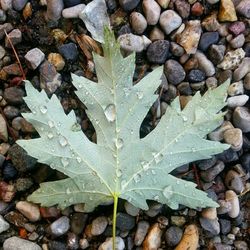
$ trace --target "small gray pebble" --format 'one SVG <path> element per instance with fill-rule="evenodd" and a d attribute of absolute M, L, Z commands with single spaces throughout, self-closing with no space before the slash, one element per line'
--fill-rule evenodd
<path fill-rule="evenodd" d="M 165 239 L 168 246 L 173 247 L 177 245 L 180 241 L 182 237 L 183 233 L 182 229 L 176 226 L 172 226 L 166 230 L 165 235 Z"/>
<path fill-rule="evenodd" d="M 56 237 L 58 237 L 64 235 L 69 230 L 70 226 L 69 222 L 70 222 L 68 217 L 64 216 L 61 217 L 52 223 L 49 228 L 52 235 Z"/>

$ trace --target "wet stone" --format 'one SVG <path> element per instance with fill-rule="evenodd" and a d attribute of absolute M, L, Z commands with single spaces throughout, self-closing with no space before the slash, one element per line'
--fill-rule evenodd
<path fill-rule="evenodd" d="M 183 233 L 182 229 L 176 226 L 172 226 L 166 230 L 165 235 L 165 240 L 167 245 L 171 247 L 173 247 L 177 245 L 180 241 L 182 237 Z"/>
<path fill-rule="evenodd" d="M 137 228 L 135 234 L 134 243 L 136 246 L 140 246 L 143 242 L 148 232 L 148 230 L 150 226 L 150 224 L 146 221 L 139 221 L 137 225 Z"/>
<path fill-rule="evenodd" d="M 183 81 L 185 79 L 186 75 L 184 68 L 176 61 L 172 59 L 169 59 L 165 64 L 164 68 L 164 72 L 168 80 L 171 84 L 176 85 Z"/>
<path fill-rule="evenodd" d="M 189 72 L 187 77 L 189 82 L 194 83 L 200 82 L 205 80 L 206 77 L 204 72 L 198 69 L 194 69 Z"/>
<path fill-rule="evenodd" d="M 49 228 L 50 231 L 53 236 L 58 237 L 63 235 L 69 230 L 70 226 L 68 217 L 64 216 L 61 217 L 52 223 Z"/>
<path fill-rule="evenodd" d="M 206 32 L 202 34 L 199 42 L 199 49 L 203 51 L 206 51 L 211 45 L 216 44 L 219 40 L 219 33 L 217 32 Z"/>
<path fill-rule="evenodd" d="M 135 218 L 127 214 L 123 213 L 118 213 L 117 216 L 117 228 L 121 230 L 121 231 L 125 231 L 133 229 L 135 225 Z"/>
<path fill-rule="evenodd" d="M 149 62 L 157 64 L 163 64 L 167 60 L 169 53 L 169 42 L 165 40 L 158 40 L 149 45 L 147 49 L 147 57 L 149 61 Z"/>
<path fill-rule="evenodd" d="M 13 0 L 12 2 L 13 8 L 17 11 L 21 11 L 25 6 L 28 1 L 29 0 Z"/>
<path fill-rule="evenodd" d="M 67 43 L 69 44 L 64 44 L 59 47 L 58 50 L 59 52 L 67 61 L 74 62 L 77 60 L 78 56 L 78 52 L 76 44 L 72 43 Z"/>

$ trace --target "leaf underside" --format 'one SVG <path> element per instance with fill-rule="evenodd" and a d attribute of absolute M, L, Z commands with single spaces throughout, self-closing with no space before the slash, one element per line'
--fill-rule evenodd
<path fill-rule="evenodd" d="M 78 203 L 85 203 L 86 212 L 91 211 L 100 204 L 111 201 L 117 196 L 128 201 L 138 208 L 148 209 L 147 200 L 154 200 L 168 205 L 175 210 L 181 204 L 192 208 L 201 207 L 214 207 L 218 205 L 208 197 L 206 193 L 195 188 L 195 184 L 175 177 L 168 174 L 176 168 L 190 162 L 208 158 L 227 149 L 228 145 L 205 139 L 206 135 L 219 126 L 223 119 L 224 114 L 220 111 L 225 105 L 226 91 L 229 83 L 224 84 L 213 90 L 208 90 L 202 97 L 198 91 L 182 111 L 177 97 L 168 108 L 155 129 L 145 137 L 141 139 L 139 135 L 140 126 L 149 109 L 158 97 L 155 93 L 161 82 L 162 67 L 156 68 L 138 83 L 133 86 L 133 77 L 135 66 L 135 53 L 123 59 L 113 33 L 107 29 L 105 32 L 104 57 L 95 54 L 94 59 L 98 83 L 92 81 L 86 78 L 72 75 L 73 83 L 77 90 L 76 93 L 81 102 L 86 106 L 86 112 L 96 131 L 97 143 L 90 142 L 82 131 L 73 111 L 66 115 L 57 97 L 54 95 L 49 99 L 43 90 L 39 92 L 29 82 L 25 83 L 27 95 L 24 99 L 32 113 L 23 114 L 24 118 L 32 124 L 40 135 L 39 139 L 21 140 L 16 142 L 41 163 L 47 164 L 52 168 L 64 173 L 68 178 L 58 181 L 42 183 L 39 188 L 27 199 L 45 206 L 57 205 L 62 208 Z"/>

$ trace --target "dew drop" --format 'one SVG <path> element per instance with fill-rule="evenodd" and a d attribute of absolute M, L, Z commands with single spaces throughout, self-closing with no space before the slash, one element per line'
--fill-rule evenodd
<path fill-rule="evenodd" d="M 185 123 L 187 120 L 188 120 L 186 116 L 183 115 L 182 118 Z"/>
<path fill-rule="evenodd" d="M 123 170 L 119 169 L 117 171 L 117 176 L 119 179 L 122 175 L 122 171 Z"/>
<path fill-rule="evenodd" d="M 53 169 L 55 169 L 55 164 L 53 163 L 51 163 L 50 167 Z"/>
<path fill-rule="evenodd" d="M 69 162 L 67 158 L 61 158 L 61 162 L 63 166 L 63 167 L 67 167 L 69 164 Z"/>
<path fill-rule="evenodd" d="M 81 163 L 82 160 L 81 157 L 77 156 L 79 157 L 76 157 L 77 162 L 80 163 Z"/>
<path fill-rule="evenodd" d="M 173 191 L 171 186 L 166 186 L 168 187 L 165 187 L 163 191 L 163 195 L 164 195 L 166 199 L 170 199 L 172 196 L 173 195 Z"/>
<path fill-rule="evenodd" d="M 144 171 L 147 171 L 149 169 L 150 165 L 150 164 L 144 161 L 143 162 L 142 160 L 141 165 Z"/>
<path fill-rule="evenodd" d="M 51 139 L 54 137 L 53 133 L 51 132 L 50 131 L 47 135 L 48 138 Z"/>
<path fill-rule="evenodd" d="M 39 129 L 42 131 L 44 131 L 44 128 L 42 127 Z"/>
<path fill-rule="evenodd" d="M 136 174 L 136 176 L 135 174 L 133 178 L 135 182 L 136 183 L 140 182 L 141 178 L 140 174 Z"/>
<path fill-rule="evenodd" d="M 59 140 L 59 144 L 63 147 L 65 147 L 68 143 L 65 137 L 61 136 L 60 136 Z"/>
<path fill-rule="evenodd" d="M 77 132 L 81 130 L 81 128 L 80 123 L 79 125 L 76 121 L 71 127 L 71 129 L 73 132 Z"/>
<path fill-rule="evenodd" d="M 66 194 L 69 194 L 67 195 L 71 194 L 71 192 L 69 188 L 66 189 Z"/>
<path fill-rule="evenodd" d="M 151 173 L 154 175 L 156 175 L 155 169 L 154 171 L 152 168 Z"/>
<path fill-rule="evenodd" d="M 117 149 L 121 149 L 122 148 L 124 144 L 123 139 L 119 138 L 118 137 L 115 144 L 117 148 Z"/>
<path fill-rule="evenodd" d="M 116 117 L 116 111 L 115 106 L 114 104 L 110 104 L 105 108 L 104 113 L 108 121 L 111 122 L 115 121 Z"/>
<path fill-rule="evenodd" d="M 59 128 L 61 126 L 61 122 L 58 122 L 57 125 Z"/>
<path fill-rule="evenodd" d="M 139 91 L 135 94 L 137 94 L 138 99 L 142 99 L 143 97 L 143 92 Z"/>
<path fill-rule="evenodd" d="M 153 156 L 156 163 L 159 163 L 163 158 L 164 157 L 163 154 L 159 153 L 153 153 Z"/>
<path fill-rule="evenodd" d="M 48 126 L 51 128 L 55 127 L 54 126 L 54 122 L 52 121 L 48 121 Z"/>
<path fill-rule="evenodd" d="M 78 87 L 80 89 L 84 86 L 81 84 L 79 84 Z"/>
<path fill-rule="evenodd" d="M 42 114 L 46 114 L 47 112 L 48 111 L 46 106 L 44 105 L 40 107 L 40 110 Z"/>
<path fill-rule="evenodd" d="M 177 184 L 179 185 L 180 184 L 180 180 L 177 180 L 176 183 Z"/>

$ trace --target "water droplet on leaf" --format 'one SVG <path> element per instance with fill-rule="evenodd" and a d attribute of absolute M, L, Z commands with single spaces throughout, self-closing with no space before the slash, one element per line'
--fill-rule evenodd
<path fill-rule="evenodd" d="M 69 164 L 69 162 L 67 158 L 61 158 L 61 160 L 63 167 L 67 167 Z"/>
<path fill-rule="evenodd" d="M 79 157 L 76 157 L 77 162 L 80 163 L 81 163 L 82 160 L 81 157 L 77 156 Z"/>
<path fill-rule="evenodd" d="M 54 122 L 52 121 L 48 121 L 48 126 L 51 128 L 55 127 L 54 126 Z"/>
<path fill-rule="evenodd" d="M 116 143 L 115 143 L 117 148 L 120 149 L 122 148 L 124 144 L 123 139 L 119 138 L 117 138 Z"/>
<path fill-rule="evenodd" d="M 117 176 L 118 178 L 122 176 L 122 171 L 123 170 L 119 169 L 117 171 Z"/>
<path fill-rule="evenodd" d="M 59 144 L 63 147 L 65 147 L 68 143 L 68 142 L 65 137 L 61 136 L 59 138 Z"/>
<path fill-rule="evenodd" d="M 143 92 L 141 91 L 139 91 L 135 94 L 137 94 L 138 99 L 142 99 L 143 97 Z"/>
<path fill-rule="evenodd" d="M 110 104 L 105 108 L 104 113 L 108 121 L 111 122 L 115 121 L 116 117 L 116 109 L 114 104 Z"/>
<path fill-rule="evenodd" d="M 133 178 L 135 182 L 136 183 L 140 182 L 141 178 L 140 174 L 136 174 L 136 176 L 135 174 Z"/>
<path fill-rule="evenodd" d="M 170 199 L 172 196 L 173 195 L 173 191 L 171 186 L 166 186 L 168 187 L 165 187 L 163 191 L 163 195 L 164 195 L 166 199 Z"/>
<path fill-rule="evenodd" d="M 51 132 L 50 131 L 47 135 L 48 138 L 51 139 L 54 137 L 53 133 Z"/>
<path fill-rule="evenodd" d="M 66 194 L 69 194 L 67 195 L 71 194 L 71 192 L 69 188 L 66 189 Z"/>

